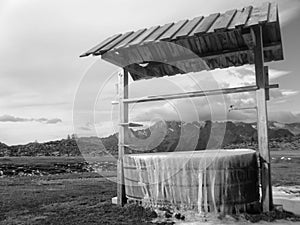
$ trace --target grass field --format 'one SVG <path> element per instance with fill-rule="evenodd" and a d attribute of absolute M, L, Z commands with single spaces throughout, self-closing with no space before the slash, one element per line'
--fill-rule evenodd
<path fill-rule="evenodd" d="M 289 151 L 275 151 L 270 153 L 272 158 L 271 163 L 272 178 L 272 182 L 273 186 L 296 185 L 300 185 L 300 151 L 295 152 Z"/>
<path fill-rule="evenodd" d="M 151 224 L 150 222 L 152 215 L 142 209 L 122 208 L 111 204 L 111 198 L 116 196 L 116 184 L 113 182 L 116 178 L 116 171 L 102 171 L 101 174 L 91 172 L 81 173 L 68 173 L 55 175 L 39 176 L 0 176 L 0 225 L 19 224 L 93 224 Z M 300 185 L 300 154 L 296 152 L 281 151 L 283 152 L 272 152 L 272 173 L 273 185 L 277 186 L 286 185 Z M 54 163 L 64 163 L 81 162 L 83 158 L 49 158 L 45 157 L 31 158 L 21 157 L 23 158 L 0 158 L 0 164 L 7 163 L 23 164 L 25 163 L 50 165 Z M 104 163 L 106 159 L 102 159 Z"/>

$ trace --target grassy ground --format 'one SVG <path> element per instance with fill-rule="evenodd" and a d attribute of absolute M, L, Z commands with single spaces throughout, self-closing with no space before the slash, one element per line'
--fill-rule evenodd
<path fill-rule="evenodd" d="M 272 158 L 271 163 L 272 178 L 272 182 L 273 186 L 297 185 L 300 185 L 300 151 L 296 152 L 290 151 L 275 151 L 270 153 Z"/>
<path fill-rule="evenodd" d="M 65 174 L 57 176 L 52 175 L 45 177 L 7 177 L 1 179 L 0 188 L 1 195 L 0 202 L 0 224 L 55 224 L 135 224 L 147 224 L 144 220 L 151 216 L 146 214 L 142 209 L 134 209 L 137 214 L 128 213 L 133 209 L 121 208 L 110 203 L 112 197 L 116 195 L 116 186 L 114 182 L 109 181 L 97 174 L 93 173 L 85 173 L 83 174 Z M 110 176 L 110 174 L 105 175 Z"/>
<path fill-rule="evenodd" d="M 112 180 L 108 180 L 96 173 L 75 173 L 41 176 L 7 176 L 0 178 L 0 225 L 15 224 L 88 224 L 150 224 L 150 220 L 154 216 L 140 208 L 122 208 L 111 204 L 111 198 L 116 196 L 116 185 L 113 181 L 116 175 L 115 171 L 105 171 L 100 173 Z M 273 185 L 300 185 L 300 154 L 296 152 L 293 153 L 285 151 L 272 153 L 272 173 Z M 83 160 L 76 158 L 46 158 L 42 159 L 32 158 L 27 158 L 27 163 L 52 163 L 56 160 L 67 163 L 70 161 Z M 23 164 L 25 159 L 20 158 L 14 159 L 0 159 L 0 163 L 18 163 Z"/>

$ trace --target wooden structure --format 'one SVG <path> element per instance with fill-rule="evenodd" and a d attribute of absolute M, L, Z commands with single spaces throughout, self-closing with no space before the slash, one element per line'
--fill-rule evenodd
<path fill-rule="evenodd" d="M 205 17 L 201 16 L 188 20 L 184 20 L 174 23 L 170 23 L 160 26 L 154 26 L 148 29 L 141 29 L 135 32 L 131 31 L 124 34 L 117 34 L 108 38 L 82 55 L 81 57 L 92 55 L 96 56 L 100 55 L 105 60 L 123 68 L 125 73 L 119 74 L 119 100 L 120 118 L 119 141 L 118 180 L 118 203 L 122 205 L 126 202 L 124 185 L 123 157 L 126 146 L 126 138 L 128 130 L 128 104 L 135 102 L 158 101 L 164 99 L 174 99 L 181 98 L 254 91 L 256 91 L 259 152 L 261 165 L 262 204 L 263 211 L 268 211 L 272 209 L 272 192 L 270 172 L 270 155 L 268 145 L 267 110 L 266 102 L 269 98 L 268 90 L 277 86 L 268 84 L 267 69 L 264 63 L 274 61 L 283 60 L 283 53 L 277 5 L 273 3 L 265 3 L 258 7 L 249 6 L 239 10 L 230 10 L 224 13 L 216 13 Z M 255 64 L 256 85 L 251 86 L 217 90 L 191 92 L 160 96 L 150 96 L 140 99 L 128 99 L 128 79 L 129 73 L 134 80 L 147 79 L 154 77 L 170 76 L 178 74 L 236 66 L 241 66 L 247 64 Z"/>

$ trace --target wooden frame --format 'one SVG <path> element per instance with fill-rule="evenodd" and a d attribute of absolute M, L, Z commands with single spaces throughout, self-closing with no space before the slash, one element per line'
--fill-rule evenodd
<path fill-rule="evenodd" d="M 258 88 L 256 92 L 257 116 L 258 145 L 259 149 L 259 153 L 261 174 L 261 178 L 262 196 L 261 200 L 262 204 L 262 211 L 267 212 L 273 209 L 273 203 L 271 178 L 270 157 L 270 153 L 268 143 L 268 124 L 267 105 L 266 101 L 268 96 L 268 90 L 266 90 L 266 86 L 267 82 L 264 64 L 263 43 L 262 28 L 261 26 L 257 26 L 252 29 L 255 35 L 254 58 L 255 62 L 255 66 L 256 84 Z"/>
<path fill-rule="evenodd" d="M 117 195 L 118 199 L 118 204 L 123 206 L 126 202 L 123 160 L 125 149 L 128 146 L 126 140 L 128 136 L 128 126 L 129 122 L 128 107 L 129 103 L 135 103 L 165 100 L 206 96 L 213 95 L 228 94 L 256 91 L 256 99 L 258 140 L 261 175 L 262 196 L 261 201 L 262 211 L 267 212 L 273 209 L 270 165 L 270 154 L 268 146 L 268 131 L 267 108 L 266 101 L 269 100 L 269 88 L 278 88 L 278 84 L 269 85 L 268 68 L 264 66 L 262 35 L 261 26 L 252 28 L 251 34 L 252 32 L 254 34 L 255 42 L 253 48 L 255 63 L 256 85 L 243 87 L 232 88 L 213 90 L 189 92 L 185 93 L 171 94 L 130 99 L 128 95 L 128 72 L 125 68 L 119 75 L 119 86 L 118 84 L 119 101 L 113 104 L 119 104 L 119 140 L 118 171 L 117 175 L 118 185 Z"/>
<path fill-rule="evenodd" d="M 183 20 L 160 26 L 152 26 L 151 28 L 114 35 L 106 39 L 80 56 L 99 55 L 105 60 L 124 69 L 124 73 L 119 75 L 119 145 L 118 168 L 118 203 L 123 206 L 126 202 L 125 193 L 123 163 L 123 156 L 125 151 L 129 125 L 128 118 L 128 104 L 133 103 L 195 97 L 253 91 L 256 91 L 256 100 L 259 152 L 261 167 L 262 203 L 262 211 L 267 212 L 273 209 L 270 164 L 270 153 L 268 147 L 267 102 L 270 98 L 269 89 L 279 86 L 268 84 L 268 68 L 264 66 L 264 62 L 283 60 L 283 51 L 277 3 L 265 3 L 258 7 L 249 6 L 239 10 L 235 9 L 222 13 L 217 13 L 199 17 L 189 20 Z M 169 95 L 151 96 L 135 99 L 128 99 L 128 71 L 134 80 L 149 79 L 155 77 L 170 76 L 212 69 L 227 68 L 233 66 L 239 66 L 255 63 L 256 85 L 252 86 L 227 89 L 182 93 Z M 139 65 L 147 63 L 144 67 Z"/>
<path fill-rule="evenodd" d="M 120 122 L 119 131 L 119 137 L 118 152 L 117 175 L 117 203 L 122 206 L 126 203 L 125 184 L 124 177 L 124 173 L 123 158 L 126 146 L 126 140 L 128 136 L 128 126 L 124 126 L 120 124 L 127 124 L 128 122 L 128 104 L 123 102 L 128 98 L 128 71 L 124 70 L 122 74 L 122 72 L 118 74 L 118 81 L 119 109 L 119 124 Z"/>

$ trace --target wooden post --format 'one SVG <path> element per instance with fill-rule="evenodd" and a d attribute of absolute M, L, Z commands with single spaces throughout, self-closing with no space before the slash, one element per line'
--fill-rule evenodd
<path fill-rule="evenodd" d="M 266 92 L 265 83 L 266 85 L 266 79 L 264 71 L 264 58 L 263 47 L 262 26 L 257 26 L 252 28 L 254 32 L 255 36 L 254 57 L 255 63 L 256 83 L 259 89 L 256 91 L 257 113 L 257 117 L 258 143 L 260 159 L 261 175 L 262 196 L 261 200 L 263 212 L 267 212 L 273 209 L 272 196 L 271 174 L 270 161 L 270 155 L 268 143 L 268 120 L 267 115 Z"/>
<path fill-rule="evenodd" d="M 117 204 L 123 206 L 126 202 L 125 186 L 124 177 L 123 157 L 124 155 L 126 142 L 126 138 L 128 133 L 128 126 L 123 126 L 120 124 L 128 123 L 128 104 L 123 102 L 123 100 L 128 98 L 128 71 L 124 69 L 124 73 L 119 73 L 118 80 L 119 80 L 118 84 L 119 104 L 119 136 L 118 155 L 117 176 Z"/>

